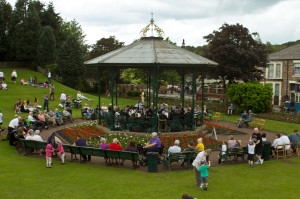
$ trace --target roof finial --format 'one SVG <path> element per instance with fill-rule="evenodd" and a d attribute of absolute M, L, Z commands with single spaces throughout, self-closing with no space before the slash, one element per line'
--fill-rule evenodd
<path fill-rule="evenodd" d="M 159 37 L 163 37 L 164 33 L 162 29 L 157 26 L 154 22 L 153 16 L 153 12 L 151 12 L 151 17 L 150 24 L 149 24 L 144 28 L 140 31 L 141 38 L 142 37 L 146 37 L 148 31 L 151 30 L 151 35 L 153 38 L 153 31 L 156 31 L 158 36 Z"/>

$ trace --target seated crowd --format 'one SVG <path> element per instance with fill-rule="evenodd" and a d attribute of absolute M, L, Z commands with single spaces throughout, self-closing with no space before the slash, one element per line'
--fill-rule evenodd
<path fill-rule="evenodd" d="M 128 105 L 122 109 L 117 106 L 112 107 L 112 103 L 107 107 L 104 102 L 100 109 L 101 116 L 109 115 L 114 114 L 115 122 L 115 126 L 116 128 L 120 126 L 119 121 L 118 123 L 118 118 L 123 117 L 125 121 L 130 119 L 134 120 L 138 120 L 143 119 L 146 123 L 150 123 L 151 119 L 153 115 L 155 108 L 153 105 L 153 103 L 148 107 L 145 106 L 138 100 L 135 106 L 131 105 Z M 176 120 L 183 125 L 183 121 L 189 121 L 188 124 L 191 125 L 192 117 L 192 108 L 189 104 L 187 108 L 183 108 L 182 105 L 176 105 L 174 102 L 171 107 L 167 104 L 163 103 L 157 108 L 158 112 L 158 121 L 165 121 L 170 122 L 168 121 Z M 194 112 L 194 116 L 197 120 L 197 115 L 199 115 L 203 112 L 199 105 L 196 105 Z M 203 113 L 206 117 L 207 113 L 206 106 L 205 105 Z M 98 114 L 98 106 L 96 112 Z"/>

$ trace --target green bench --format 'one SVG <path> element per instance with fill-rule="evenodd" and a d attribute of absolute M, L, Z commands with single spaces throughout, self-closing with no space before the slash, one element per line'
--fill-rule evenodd
<path fill-rule="evenodd" d="M 29 154 L 28 153 L 28 149 L 46 149 L 47 143 L 45 142 L 43 142 L 31 140 L 20 139 L 23 149 L 24 147 L 25 155 Z"/>
<path fill-rule="evenodd" d="M 177 153 L 170 153 L 168 156 L 167 154 L 164 156 L 163 163 L 164 166 L 168 166 L 170 172 L 171 170 L 171 165 L 174 161 L 175 162 L 183 161 L 183 165 L 185 163 L 187 163 L 188 167 L 189 170 L 191 166 L 191 162 L 195 159 L 198 154 L 198 152 L 179 152 Z"/>
<path fill-rule="evenodd" d="M 245 160 L 245 157 L 248 153 L 248 147 L 243 147 L 239 148 L 238 147 L 234 148 L 228 148 L 225 152 L 224 154 L 224 151 L 220 150 L 219 157 L 219 165 L 222 161 L 226 162 L 228 161 L 228 157 L 234 157 L 236 161 L 240 156 L 243 161 Z"/>
<path fill-rule="evenodd" d="M 63 144 L 63 146 L 65 153 L 70 153 L 71 155 L 71 161 L 75 160 L 74 159 L 73 156 L 77 154 L 80 156 L 80 162 L 82 162 L 81 160 L 81 156 L 84 155 L 88 155 L 92 156 L 103 157 L 106 159 L 114 158 L 119 159 L 123 161 L 128 160 L 132 161 L 134 170 L 134 163 L 139 161 L 142 159 L 141 158 L 137 152 L 119 151 L 114 150 L 102 149 L 90 147 L 85 147 L 69 145 Z M 37 141 L 20 139 L 22 146 L 25 150 L 27 155 L 27 149 L 45 149 L 47 145 L 47 143 L 45 142 L 41 142 Z"/>
<path fill-rule="evenodd" d="M 141 160 L 138 153 L 137 152 L 119 151 L 114 150 L 102 149 L 90 147 L 84 147 L 68 145 L 63 145 L 65 152 L 71 153 L 71 161 L 73 161 L 73 155 L 77 155 L 76 154 L 80 155 L 80 163 L 81 161 L 81 156 L 84 155 L 88 155 L 93 156 L 102 157 L 106 159 L 111 159 L 111 158 L 123 160 L 128 160 L 132 161 L 133 165 L 133 169 L 134 167 L 134 163 Z"/>

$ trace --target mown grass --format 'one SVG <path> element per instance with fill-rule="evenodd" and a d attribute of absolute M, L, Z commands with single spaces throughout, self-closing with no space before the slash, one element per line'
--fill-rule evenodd
<path fill-rule="evenodd" d="M 300 130 L 300 124 L 299 124 L 284 122 L 273 120 L 266 119 L 265 125 L 263 129 L 274 132 L 278 132 L 279 134 L 282 130 L 283 131 L 288 134 L 289 134 L 293 133 L 295 129 L 296 129 Z M 220 119 L 220 120 L 232 122 L 237 124 L 237 120 L 241 117 L 237 115 L 228 116 L 227 114 L 223 113 L 222 112 Z"/>
<path fill-rule="evenodd" d="M 182 193 L 187 193 L 197 198 L 291 198 L 298 198 L 300 193 L 300 181 L 296 180 L 300 173 L 299 166 L 300 162 L 300 158 L 288 159 L 289 164 L 279 161 L 267 161 L 262 165 L 257 166 L 252 169 L 248 168 L 246 163 L 243 164 L 209 168 L 209 190 L 204 192 L 195 187 L 194 170 L 176 172 L 162 173 L 143 173 L 139 171 L 128 170 L 120 168 L 116 168 L 67 162 L 65 165 L 60 165 L 58 161 L 54 161 L 53 169 L 45 169 L 45 159 L 41 159 L 21 156 L 17 153 L 15 147 L 8 146 L 7 142 L 0 141 L 0 184 L 1 198 L 9 199 L 12 198 L 36 199 L 43 198 L 99 198 L 104 199 L 108 198 L 123 199 L 129 198 L 136 199 L 148 199 L 159 198 L 168 199 L 181 198 Z"/>
<path fill-rule="evenodd" d="M 21 78 L 25 78 L 25 81 L 28 81 L 29 77 L 36 75 L 38 81 L 43 82 L 47 79 L 46 75 L 30 70 L 26 69 L 17 69 L 18 77 L 16 84 L 10 82 L 10 75 L 13 69 L 9 68 L 0 68 L 4 73 L 6 77 L 6 82 L 8 85 L 8 90 L 0 90 L 0 109 L 3 114 L 4 119 L 3 127 L 7 129 L 9 122 L 14 116 L 14 105 L 19 98 L 22 100 L 26 99 L 30 99 L 32 105 L 35 97 L 39 100 L 39 104 L 43 106 L 43 93 L 47 93 L 49 95 L 49 88 L 35 88 L 29 85 L 25 86 L 21 85 L 20 82 Z M 49 101 L 49 108 L 53 107 L 63 110 L 58 104 L 60 103 L 59 99 L 62 92 L 63 91 L 67 94 L 71 95 L 71 99 L 77 98 L 77 93 L 78 91 L 66 86 L 61 84 L 54 80 L 52 80 L 55 87 L 55 101 Z M 83 104 L 93 105 L 94 109 L 98 103 L 98 96 L 84 93 L 84 97 L 85 96 L 94 100 L 90 102 L 83 100 Z M 136 100 L 120 98 L 118 101 L 119 106 L 123 107 L 127 105 L 136 104 Z M 103 95 L 101 98 L 101 104 L 104 103 L 108 106 L 111 101 L 107 96 Z M 73 108 L 73 116 L 80 119 L 81 115 L 80 109 Z M 22 116 L 28 116 L 28 114 L 19 114 Z"/>

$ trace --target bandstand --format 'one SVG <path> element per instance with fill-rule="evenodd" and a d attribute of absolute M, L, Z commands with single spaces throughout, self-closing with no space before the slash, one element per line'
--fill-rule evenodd
<path fill-rule="evenodd" d="M 116 83 L 116 76 L 121 69 L 132 68 L 138 68 L 143 70 L 147 75 L 146 104 L 148 107 L 153 102 L 153 114 L 151 118 L 151 126 L 152 132 L 158 132 L 158 75 L 166 70 L 176 70 L 181 76 L 181 93 L 182 107 L 184 107 L 184 99 L 185 91 L 184 87 L 185 83 L 185 75 L 192 75 L 192 126 L 191 130 L 195 131 L 194 112 L 195 108 L 196 78 L 201 76 L 202 88 L 202 114 L 204 109 L 204 82 L 205 74 L 211 70 L 216 70 L 217 63 L 177 46 L 169 43 L 163 40 L 163 36 L 164 32 L 154 23 L 153 16 L 148 25 L 140 31 L 141 39 L 131 44 L 108 53 L 85 62 L 85 65 L 89 66 L 98 67 L 98 89 L 99 101 L 98 99 L 99 108 L 101 107 L 100 88 L 100 84 L 101 76 L 105 70 L 109 72 L 110 76 L 110 90 L 112 108 L 115 101 L 117 104 L 117 89 L 114 95 L 114 87 Z M 114 114 L 111 114 L 110 132 L 115 130 L 114 120 L 115 120 Z M 99 125 L 101 120 L 100 108 L 99 111 Z M 151 36 L 147 36 L 147 32 L 151 32 Z M 153 36 L 153 32 L 157 32 L 157 36 Z M 201 118 L 201 122 L 203 125 L 203 115 Z M 152 98 L 151 95 L 151 84 L 152 86 Z"/>

